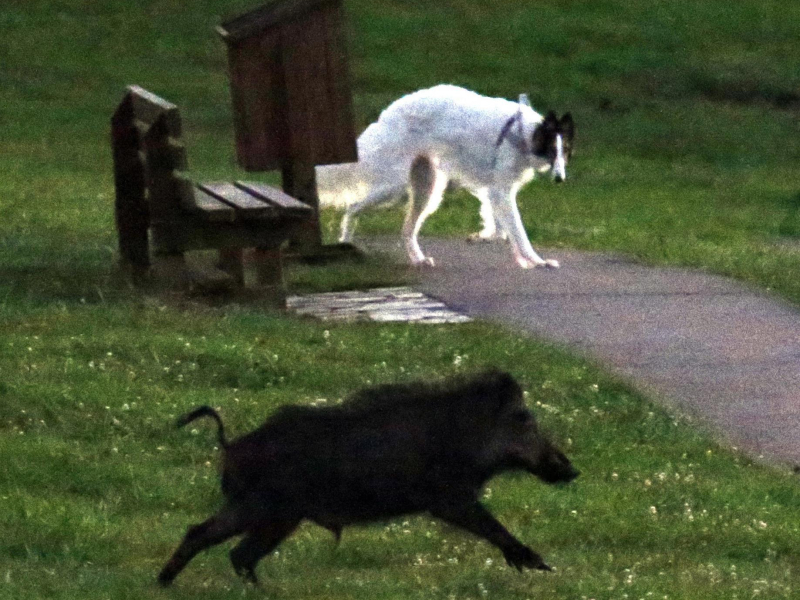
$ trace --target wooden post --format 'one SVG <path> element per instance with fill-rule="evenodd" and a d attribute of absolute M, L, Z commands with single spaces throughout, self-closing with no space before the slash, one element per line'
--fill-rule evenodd
<path fill-rule="evenodd" d="M 314 208 L 315 218 L 292 242 L 303 255 L 319 255 L 323 249 L 319 221 L 319 204 L 314 166 L 358 161 L 343 19 L 343 0 L 273 0 L 225 23 L 216 29 L 227 45 L 238 162 L 248 171 L 281 169 L 284 192 Z"/>
<path fill-rule="evenodd" d="M 292 241 L 304 253 L 315 253 L 321 248 L 322 244 L 319 217 L 319 201 L 317 189 L 315 169 L 314 165 L 290 159 L 282 168 L 282 185 L 284 192 L 312 207 L 314 212 L 314 218 L 305 223 L 301 233 Z"/>

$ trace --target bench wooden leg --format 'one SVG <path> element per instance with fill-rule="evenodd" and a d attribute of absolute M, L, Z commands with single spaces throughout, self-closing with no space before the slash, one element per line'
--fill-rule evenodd
<path fill-rule="evenodd" d="M 254 260 L 257 276 L 257 283 L 261 292 L 270 303 L 280 308 L 286 308 L 286 294 L 282 263 L 282 251 L 280 247 L 273 248 L 257 248 L 254 252 Z"/>
<path fill-rule="evenodd" d="M 219 250 L 219 260 L 218 267 L 223 271 L 229 274 L 234 280 L 236 285 L 240 288 L 244 287 L 244 262 L 243 258 L 244 254 L 243 249 L 239 248 L 224 248 Z"/>
<path fill-rule="evenodd" d="M 152 268 L 156 272 L 156 276 L 158 280 L 166 282 L 168 286 L 174 289 L 188 290 L 191 286 L 191 275 L 185 257 L 183 253 L 171 253 L 169 254 L 160 254 L 154 257 Z"/>

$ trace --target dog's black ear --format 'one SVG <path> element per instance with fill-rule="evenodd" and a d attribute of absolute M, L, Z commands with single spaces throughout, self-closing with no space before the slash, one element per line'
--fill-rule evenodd
<path fill-rule="evenodd" d="M 532 154 L 543 157 L 547 154 L 548 136 L 545 124 L 544 122 L 537 125 L 532 134 L 531 147 L 532 145 Z"/>
<path fill-rule="evenodd" d="M 535 128 L 532 135 L 532 153 L 537 156 L 544 157 L 548 154 L 548 149 L 558 129 L 559 125 L 558 117 L 554 111 L 549 111 L 543 120 Z"/>
<path fill-rule="evenodd" d="M 559 122 L 559 128 L 563 136 L 570 140 L 574 137 L 575 129 L 575 125 L 571 113 L 568 112 L 564 114 Z"/>

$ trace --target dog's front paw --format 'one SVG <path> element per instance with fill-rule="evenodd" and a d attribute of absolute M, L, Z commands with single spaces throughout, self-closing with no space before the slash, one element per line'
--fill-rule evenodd
<path fill-rule="evenodd" d="M 482 231 L 468 235 L 467 240 L 468 243 L 484 243 L 503 242 L 507 242 L 508 238 L 506 234 L 496 233 L 486 233 Z"/>
<path fill-rule="evenodd" d="M 467 238 L 467 243 L 483 243 L 491 241 L 492 238 L 487 237 L 483 236 L 479 233 L 471 233 Z"/>
<path fill-rule="evenodd" d="M 467 242 L 472 243 L 489 243 L 503 240 L 503 238 L 496 234 L 486 234 L 482 232 L 471 233 L 467 238 Z"/>
<path fill-rule="evenodd" d="M 561 267 L 558 261 L 553 259 L 541 260 L 534 260 L 523 257 L 517 257 L 516 260 L 519 266 L 524 269 L 529 269 L 539 267 L 551 268 L 555 269 Z"/>
<path fill-rule="evenodd" d="M 411 264 L 413 267 L 420 268 L 431 268 L 435 266 L 435 262 L 433 258 L 429 257 L 424 257 L 419 260 L 413 260 Z"/>

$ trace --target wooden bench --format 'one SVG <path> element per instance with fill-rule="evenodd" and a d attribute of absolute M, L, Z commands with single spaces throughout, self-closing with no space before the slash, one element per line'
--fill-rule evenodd
<path fill-rule="evenodd" d="M 194 183 L 182 173 L 188 168 L 186 150 L 181 141 L 182 123 L 177 106 L 137 86 L 131 86 L 111 119 L 111 130 L 116 198 L 115 213 L 122 265 L 137 284 L 149 276 L 151 266 L 161 264 L 172 279 L 184 288 L 208 280 L 215 287 L 229 283 L 236 288 L 244 287 L 243 249 L 253 248 L 259 288 L 273 295 L 279 304 L 286 304 L 282 270 L 281 246 L 314 218 L 314 210 L 276 188 L 261 183 L 229 182 Z M 214 276 L 199 277 L 186 267 L 185 251 L 214 249 L 219 251 L 219 269 Z"/>

